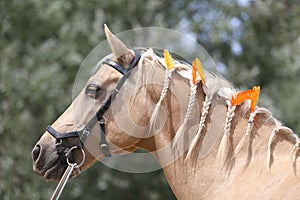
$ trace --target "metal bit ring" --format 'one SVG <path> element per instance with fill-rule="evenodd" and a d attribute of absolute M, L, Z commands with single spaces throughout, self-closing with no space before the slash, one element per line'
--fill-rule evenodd
<path fill-rule="evenodd" d="M 85 161 L 86 156 L 84 151 L 83 149 L 78 147 L 79 146 L 74 146 L 70 148 L 66 154 L 67 160 L 67 164 L 69 165 L 74 164 L 78 165 L 76 167 L 78 168 L 82 166 Z M 82 155 L 82 160 L 79 164 L 70 162 L 69 160 L 69 156 L 73 150 L 76 150 L 74 149 L 79 149 L 81 151 Z"/>

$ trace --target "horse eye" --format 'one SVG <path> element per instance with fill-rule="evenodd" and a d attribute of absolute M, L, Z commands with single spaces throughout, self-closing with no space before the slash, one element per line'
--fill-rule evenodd
<path fill-rule="evenodd" d="M 99 97 L 101 95 L 102 91 L 101 87 L 95 84 L 90 84 L 86 87 L 85 94 L 88 96 L 95 99 Z"/>

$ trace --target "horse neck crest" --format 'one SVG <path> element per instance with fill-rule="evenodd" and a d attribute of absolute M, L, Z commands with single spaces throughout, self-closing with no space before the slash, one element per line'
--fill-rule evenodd
<path fill-rule="evenodd" d="M 225 105 L 227 105 L 227 112 L 225 117 L 225 121 L 222 138 L 219 147 L 217 158 L 222 167 L 225 163 L 229 155 L 229 134 L 231 130 L 231 126 L 237 106 L 241 106 L 250 111 L 248 122 L 244 135 L 234 150 L 233 157 L 237 155 L 251 134 L 254 122 L 258 113 L 271 113 L 265 109 L 257 107 L 257 104 L 260 92 L 260 86 L 255 86 L 251 89 L 243 91 L 237 91 L 222 77 L 204 70 L 201 61 L 197 58 L 192 62 L 192 66 L 187 66 L 173 59 L 171 54 L 166 50 L 164 50 L 164 59 L 158 58 L 160 63 L 165 66 L 165 76 L 163 88 L 158 102 L 157 103 L 151 116 L 149 134 L 152 132 L 161 104 L 169 89 L 169 84 L 172 79 L 172 73 L 175 71 L 183 77 L 190 80 L 190 96 L 186 114 L 183 122 L 177 131 L 171 147 L 180 146 L 181 138 L 183 138 L 186 129 L 187 120 L 188 122 L 194 104 L 197 93 L 197 87 L 202 87 L 205 97 L 202 106 L 201 114 L 197 132 L 191 142 L 185 159 L 190 158 L 205 126 L 205 123 L 214 97 L 218 96 L 225 100 Z M 276 143 L 274 138 L 280 133 L 288 133 L 289 137 L 292 141 L 297 141 L 293 152 L 298 152 L 300 148 L 300 141 L 298 141 L 297 136 L 289 129 L 285 131 L 286 127 L 282 126 L 271 114 L 269 118 L 275 120 L 276 131 L 275 128 L 269 140 L 268 151 L 271 158 L 272 150 L 271 150 Z"/>

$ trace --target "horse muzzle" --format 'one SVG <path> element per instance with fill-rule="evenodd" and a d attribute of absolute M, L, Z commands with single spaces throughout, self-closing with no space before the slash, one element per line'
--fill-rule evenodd
<path fill-rule="evenodd" d="M 63 174 L 64 171 L 66 167 L 60 160 L 56 150 L 55 145 L 51 145 L 39 143 L 37 143 L 34 147 L 32 151 L 33 169 L 33 171 L 37 174 L 41 176 L 44 176 L 45 179 L 50 180 L 59 180 Z"/>

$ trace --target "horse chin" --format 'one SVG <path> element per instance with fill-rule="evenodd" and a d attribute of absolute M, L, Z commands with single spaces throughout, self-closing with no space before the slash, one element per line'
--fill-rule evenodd
<path fill-rule="evenodd" d="M 40 152 L 37 158 L 33 158 L 33 171 L 37 174 L 44 177 L 46 180 L 51 181 L 58 181 L 62 176 L 66 168 L 62 162 L 60 160 L 57 154 L 55 146 L 54 148 L 48 147 L 50 148 L 44 148 L 40 147 Z M 32 155 L 34 155 L 34 149 Z"/>
<path fill-rule="evenodd" d="M 66 168 L 62 166 L 58 166 L 56 165 L 52 167 L 47 170 L 46 171 L 43 176 L 46 180 L 51 181 L 59 181 L 62 176 L 65 169 Z"/>

